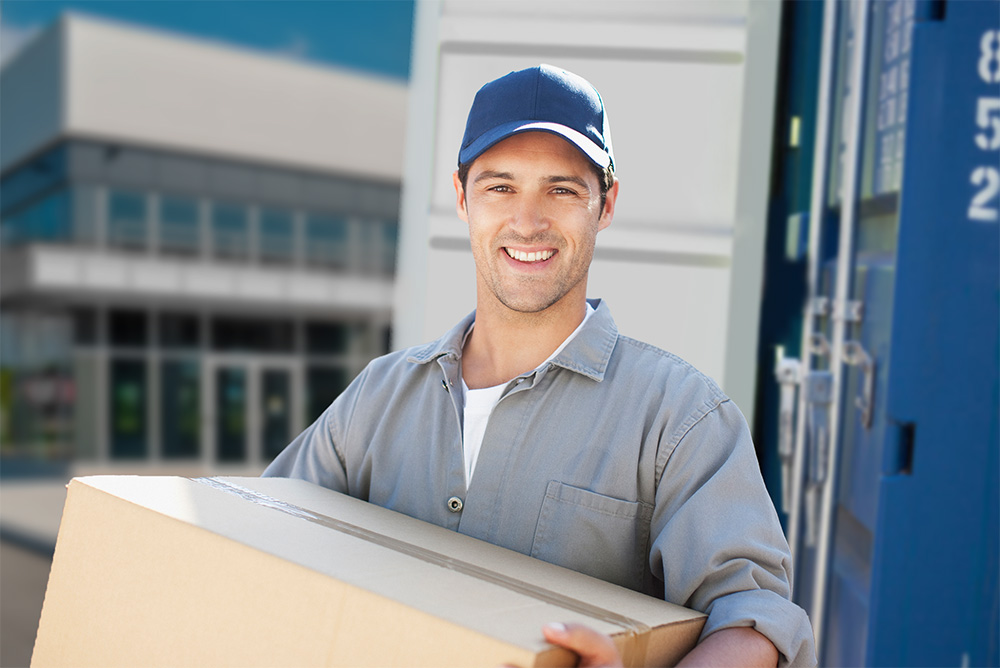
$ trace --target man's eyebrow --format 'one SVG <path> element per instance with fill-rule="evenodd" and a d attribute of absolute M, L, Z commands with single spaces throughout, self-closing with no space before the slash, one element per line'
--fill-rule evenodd
<path fill-rule="evenodd" d="M 583 188 L 588 192 L 590 191 L 590 187 L 584 179 L 576 176 L 551 176 L 546 178 L 545 181 L 550 184 L 567 182 L 575 184 Z"/>
<path fill-rule="evenodd" d="M 472 183 L 477 183 L 484 180 L 495 178 L 510 180 L 513 180 L 513 174 L 508 172 L 501 172 L 488 170 L 482 172 L 475 177 Z"/>

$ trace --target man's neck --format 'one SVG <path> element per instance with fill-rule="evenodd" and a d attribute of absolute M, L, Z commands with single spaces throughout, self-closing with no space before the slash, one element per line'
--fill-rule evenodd
<path fill-rule="evenodd" d="M 582 322 L 587 312 L 587 302 L 582 299 L 565 304 L 559 303 L 540 313 L 518 313 L 500 305 L 484 308 L 481 303 L 477 309 L 475 325 L 463 348 L 462 374 L 466 384 L 471 390 L 499 385 L 534 369 L 544 362 Z"/>

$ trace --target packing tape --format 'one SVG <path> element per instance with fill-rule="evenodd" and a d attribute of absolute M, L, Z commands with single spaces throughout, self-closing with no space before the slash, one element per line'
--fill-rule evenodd
<path fill-rule="evenodd" d="M 632 667 L 645 666 L 650 627 L 642 622 L 572 597 L 524 582 L 464 561 L 330 517 L 272 497 L 248 488 L 213 477 L 202 477 L 189 479 L 237 496 L 243 499 L 346 534 L 418 559 L 498 585 L 510 590 L 533 598 L 622 628 L 627 640 L 622 655 L 623 665 Z"/>

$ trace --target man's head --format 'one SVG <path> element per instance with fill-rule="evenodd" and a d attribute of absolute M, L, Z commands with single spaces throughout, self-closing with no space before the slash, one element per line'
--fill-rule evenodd
<path fill-rule="evenodd" d="M 550 65 L 542 65 L 510 73 L 486 84 L 478 92 L 470 111 L 458 159 L 458 177 L 462 184 L 466 185 L 469 169 L 476 158 L 495 144 L 515 134 L 534 131 L 547 132 L 563 137 L 586 156 L 600 185 L 602 204 L 614 181 L 615 166 L 609 122 L 602 99 L 596 89 L 582 77 Z"/>
<path fill-rule="evenodd" d="M 475 98 L 459 158 L 460 166 L 454 176 L 458 215 L 468 224 L 477 273 L 479 309 L 501 304 L 509 310 L 525 313 L 538 313 L 556 305 L 583 309 L 588 272 L 598 231 L 611 224 L 618 191 L 607 121 L 598 92 L 582 78 L 545 65 L 512 73 L 484 86 Z"/>

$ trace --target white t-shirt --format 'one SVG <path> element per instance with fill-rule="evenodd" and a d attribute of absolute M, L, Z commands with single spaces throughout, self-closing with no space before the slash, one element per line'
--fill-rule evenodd
<path fill-rule="evenodd" d="M 500 399 L 509 381 L 492 387 L 477 389 L 468 389 L 463 377 L 462 384 L 464 403 L 463 437 L 466 481 L 467 487 L 471 480 L 490 415 L 493 409 Z M 588 303 L 586 313 L 582 322 L 536 370 L 544 366 L 561 352 L 578 333 L 586 322 L 594 312 L 594 308 Z"/>

